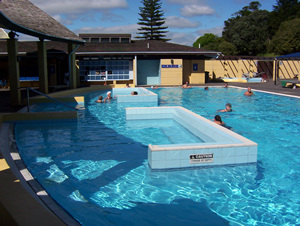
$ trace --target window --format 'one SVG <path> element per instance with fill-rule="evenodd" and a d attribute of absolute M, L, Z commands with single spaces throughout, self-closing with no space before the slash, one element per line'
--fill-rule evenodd
<path fill-rule="evenodd" d="M 130 71 L 129 70 L 130 61 L 128 60 L 94 60 L 88 59 L 90 60 L 82 60 L 79 62 L 80 68 L 80 72 L 81 80 L 90 81 L 110 80 L 114 79 L 115 80 L 124 80 L 124 79 L 128 80 Z"/>
<path fill-rule="evenodd" d="M 89 42 L 91 40 L 88 38 L 82 38 L 85 42 Z"/>
<path fill-rule="evenodd" d="M 130 43 L 129 40 L 129 38 L 121 38 L 121 43 Z"/>
<path fill-rule="evenodd" d="M 101 38 L 101 43 L 109 43 L 109 38 Z"/>
<path fill-rule="evenodd" d="M 99 38 L 91 38 L 91 43 L 99 43 Z"/>
<path fill-rule="evenodd" d="M 119 43 L 119 38 L 111 38 L 111 43 Z"/>

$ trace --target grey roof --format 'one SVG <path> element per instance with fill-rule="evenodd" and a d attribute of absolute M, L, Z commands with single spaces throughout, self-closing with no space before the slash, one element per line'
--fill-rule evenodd
<path fill-rule="evenodd" d="M 25 34 L 43 39 L 47 39 L 55 41 L 63 42 L 67 42 L 77 44 L 84 44 L 84 41 L 78 36 L 47 14 L 39 8 L 27 0 L 0 0 L 0 27 Z"/>
<path fill-rule="evenodd" d="M 201 56 L 209 58 L 216 57 L 221 53 L 209 50 L 204 50 L 194 47 L 187 46 L 168 42 L 157 41 L 151 40 L 132 40 L 131 43 L 86 43 L 85 46 L 81 46 L 76 50 L 76 55 L 98 55 L 96 54 L 105 55 L 116 55 L 120 54 L 135 55 L 174 55 L 181 56 L 179 55 Z"/>
<path fill-rule="evenodd" d="M 117 55 L 146 56 L 159 56 L 163 58 L 171 56 L 174 57 L 181 57 L 185 56 L 201 58 L 212 58 L 216 57 L 221 53 L 217 52 L 208 50 L 202 50 L 198 48 L 187 46 L 171 43 L 159 41 L 139 40 L 134 40 L 130 43 L 110 43 L 106 44 L 98 43 L 88 43 L 84 46 L 80 46 L 76 51 L 76 55 L 80 56 L 95 55 L 110 55 Z M 24 54 L 37 51 L 37 46 L 36 42 L 32 41 L 28 41 L 24 42 L 19 42 L 18 48 L 19 54 L 23 53 Z M 64 52 L 67 52 L 67 46 L 59 42 L 47 41 L 46 44 L 48 50 L 56 50 Z M 7 50 L 7 45 L 6 41 L 0 41 L 0 55 L 6 54 Z"/>

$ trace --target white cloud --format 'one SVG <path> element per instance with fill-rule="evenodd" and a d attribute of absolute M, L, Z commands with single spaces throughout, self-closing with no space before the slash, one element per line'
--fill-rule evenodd
<path fill-rule="evenodd" d="M 167 38 L 171 39 L 172 40 L 168 42 L 184 45 L 191 46 L 192 46 L 196 39 L 197 39 L 196 35 L 195 35 L 191 33 L 187 34 L 187 33 L 174 32 L 170 32 L 168 33 L 167 34 Z"/>
<path fill-rule="evenodd" d="M 206 33 L 211 33 L 216 35 L 220 37 L 222 36 L 222 32 L 224 27 L 213 27 L 215 28 L 205 29 L 199 29 L 197 32 L 198 35 L 199 33 L 199 37 L 204 35 Z"/>
<path fill-rule="evenodd" d="M 208 6 L 200 5 L 185 5 L 181 10 L 181 14 L 184 16 L 189 17 L 205 15 L 211 15 L 216 11 Z"/>
<path fill-rule="evenodd" d="M 207 2 L 204 0 L 183 0 L 185 1 L 181 0 L 166 0 L 170 3 L 173 3 L 185 5 L 188 4 L 204 4 Z"/>
<path fill-rule="evenodd" d="M 181 17 L 175 16 L 171 16 L 166 18 L 166 25 L 170 28 L 194 28 L 198 27 L 200 23 L 193 22 L 188 19 Z"/>
<path fill-rule="evenodd" d="M 43 10 L 51 15 L 64 14 L 70 14 L 85 13 L 90 11 L 103 10 L 119 8 L 126 8 L 128 4 L 126 0 L 31 0 L 31 2 Z"/>

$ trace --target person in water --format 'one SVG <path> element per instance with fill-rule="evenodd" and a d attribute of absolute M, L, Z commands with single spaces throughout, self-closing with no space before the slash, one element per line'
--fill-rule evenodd
<path fill-rule="evenodd" d="M 191 88 L 191 87 L 187 81 L 186 83 L 182 85 L 182 88 Z"/>
<path fill-rule="evenodd" d="M 225 83 L 224 86 L 224 88 L 228 88 L 228 83 Z"/>
<path fill-rule="evenodd" d="M 225 106 L 225 109 L 218 110 L 218 112 L 232 112 L 233 110 L 232 109 L 232 105 L 229 103 L 228 102 Z"/>
<path fill-rule="evenodd" d="M 138 92 L 137 91 L 133 91 L 132 90 L 131 95 L 138 95 Z"/>
<path fill-rule="evenodd" d="M 99 96 L 98 98 L 99 99 L 94 102 L 101 103 L 105 102 L 105 100 L 103 100 L 103 96 Z"/>
<path fill-rule="evenodd" d="M 253 92 L 252 92 L 250 87 L 248 87 L 246 92 L 243 94 L 246 96 L 252 96 L 253 94 Z"/>
<path fill-rule="evenodd" d="M 204 90 L 208 90 L 209 88 L 210 87 L 205 87 Z"/>
<path fill-rule="evenodd" d="M 226 124 L 222 121 L 221 116 L 217 115 L 216 115 L 213 121 L 215 123 L 219 125 L 223 126 Z"/>
<path fill-rule="evenodd" d="M 106 102 L 108 100 L 112 100 L 113 98 L 111 95 L 111 91 L 108 91 L 107 93 L 107 97 L 105 97 L 104 102 Z M 116 96 L 113 97 L 116 98 Z"/>

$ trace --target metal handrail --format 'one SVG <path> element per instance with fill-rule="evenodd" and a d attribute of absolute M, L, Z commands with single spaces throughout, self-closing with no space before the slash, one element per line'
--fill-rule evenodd
<path fill-rule="evenodd" d="M 27 91 L 27 109 L 28 113 L 30 111 L 29 106 L 30 104 L 29 97 L 30 99 L 29 94 L 29 90 L 30 90 L 47 98 L 53 100 L 53 101 L 66 106 L 74 110 L 79 110 L 62 102 L 43 93 L 34 89 L 30 88 L 31 87 L 26 87 Z"/>

